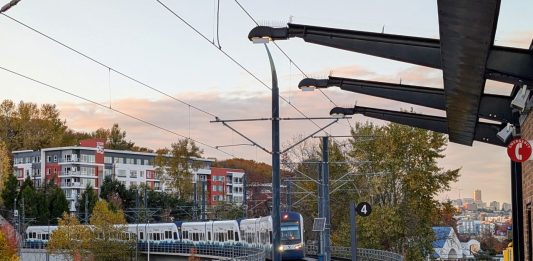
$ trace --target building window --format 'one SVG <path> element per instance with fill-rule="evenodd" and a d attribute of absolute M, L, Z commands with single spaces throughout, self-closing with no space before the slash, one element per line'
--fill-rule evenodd
<path fill-rule="evenodd" d="M 51 162 L 51 156 L 47 156 L 47 162 Z"/>
<path fill-rule="evenodd" d="M 140 177 L 143 178 L 144 178 L 144 172 L 142 169 L 140 172 Z"/>
<path fill-rule="evenodd" d="M 106 163 L 111 164 L 112 162 L 112 157 L 106 157 L 108 156 L 104 157 L 104 163 Z"/>
<path fill-rule="evenodd" d="M 120 170 L 117 170 L 117 176 L 120 177 L 126 177 L 126 170 L 122 169 L 118 169 Z"/>
<path fill-rule="evenodd" d="M 136 165 L 141 165 L 141 159 L 136 159 Z"/>
<path fill-rule="evenodd" d="M 53 158 L 53 162 L 57 162 L 57 155 L 54 155 Z"/>
<path fill-rule="evenodd" d="M 130 178 L 137 178 L 137 171 L 135 170 L 130 170 Z"/>
<path fill-rule="evenodd" d="M 144 165 L 149 165 L 149 160 L 147 159 L 144 160 Z"/>
<path fill-rule="evenodd" d="M 90 163 L 94 163 L 95 161 L 95 155 L 93 155 L 81 154 L 80 161 L 83 162 Z"/>

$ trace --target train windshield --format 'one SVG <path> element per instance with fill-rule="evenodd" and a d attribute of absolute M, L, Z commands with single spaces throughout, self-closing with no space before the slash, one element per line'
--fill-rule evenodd
<path fill-rule="evenodd" d="M 301 239 L 300 234 L 301 236 L 299 222 L 282 222 L 281 225 L 281 240 L 287 241 L 288 240 L 299 240 Z"/>

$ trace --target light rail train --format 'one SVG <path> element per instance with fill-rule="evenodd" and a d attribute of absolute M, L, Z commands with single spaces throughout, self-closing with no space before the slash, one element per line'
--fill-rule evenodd
<path fill-rule="evenodd" d="M 272 220 L 271 216 L 257 218 L 237 220 L 212 221 L 198 222 L 188 222 L 160 223 L 126 224 L 125 234 L 120 236 L 121 239 L 130 240 L 137 240 L 141 249 L 146 249 L 147 245 L 155 246 L 170 247 L 174 244 L 183 243 L 190 243 L 196 245 L 208 244 L 211 245 L 249 245 L 265 248 L 267 254 L 271 253 L 272 247 Z M 300 259 L 304 257 L 303 223 L 303 219 L 302 215 L 296 212 L 281 212 L 281 243 L 280 250 L 283 260 Z M 29 226 L 26 231 L 26 244 L 30 247 L 40 247 L 46 245 L 53 231 L 57 229 L 57 226 Z"/>

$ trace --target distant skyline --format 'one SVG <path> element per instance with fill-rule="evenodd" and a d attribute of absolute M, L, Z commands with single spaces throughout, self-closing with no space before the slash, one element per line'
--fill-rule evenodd
<path fill-rule="evenodd" d="M 225 119 L 270 117 L 270 91 L 232 62 L 219 51 L 154 1 L 55 1 L 53 5 L 46 1 L 23 1 L 8 11 L 8 15 L 53 37 L 128 75 Z M 101 103 L 214 146 L 247 142 L 220 124 L 210 123 L 213 118 L 140 85 L 92 62 L 0 15 L 0 66 L 4 67 Z M 378 32 L 437 38 L 438 34 L 437 1 L 418 0 L 406 2 L 392 1 L 334 1 L 326 3 L 321 1 L 244 1 L 239 1 L 260 23 L 281 25 L 287 22 Z M 323 77 L 330 75 L 394 82 L 442 88 L 442 71 L 306 43 L 299 39 L 276 42 L 309 77 Z M 178 137 L 14 75 L 0 69 L 0 88 L 3 99 L 40 103 L 55 103 L 69 126 L 77 130 L 90 131 L 118 123 L 138 145 L 154 148 L 166 147 Z M 220 1 L 219 41 L 216 36 L 215 1 L 163 1 L 212 41 L 220 43 L 221 48 L 269 85 L 270 71 L 264 48 L 248 41 L 247 34 L 255 25 L 234 1 Z M 450 143 L 439 165 L 446 169 L 461 168 L 461 177 L 451 190 L 440 195 L 439 199 L 454 198 L 481 188 L 484 201 L 511 202 L 509 161 L 504 148 L 475 142 L 472 147 Z M 303 76 L 274 45 L 270 44 L 277 68 L 282 95 L 308 116 L 326 117 L 333 106 L 320 92 L 301 93 L 296 86 Z M 533 37 L 533 17 L 529 15 L 533 1 L 502 1 L 495 44 L 527 48 Z M 323 91 L 339 106 L 359 105 L 396 110 L 413 108 L 417 112 L 444 116 L 440 111 L 358 94 L 342 92 L 337 87 Z M 264 146 L 270 147 L 270 126 L 268 122 L 238 123 L 232 125 Z M 282 122 L 282 144 L 288 145 L 298 135 L 308 135 L 318 128 L 308 121 Z M 251 146 L 227 147 L 227 151 L 239 157 L 271 163 L 268 155 Z M 510 85 L 488 81 L 485 92 L 509 94 Z M 348 135 L 350 126 L 345 120 L 327 129 L 334 135 Z M 281 117 L 301 117 L 294 109 L 282 101 Z M 205 156 L 223 159 L 228 156 L 203 146 Z M 349 124 L 372 119 L 355 115 Z M 316 121 L 322 126 L 329 121 Z"/>

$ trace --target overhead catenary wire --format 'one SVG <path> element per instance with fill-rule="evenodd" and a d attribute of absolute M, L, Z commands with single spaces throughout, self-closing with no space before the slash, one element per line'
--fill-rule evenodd
<path fill-rule="evenodd" d="M 208 144 L 195 139 L 193 139 L 174 131 L 138 117 L 98 102 L 82 96 L 65 90 L 47 83 L 43 82 L 31 77 L 14 71 L 6 68 L 0 65 L 0 69 L 31 81 L 50 88 L 61 92 L 85 101 L 112 111 L 140 122 L 151 126 L 164 131 L 186 139 L 190 140 L 207 147 L 221 152 L 227 155 L 232 157 L 236 157 L 235 155 L 219 149 L 214 146 Z"/>
<path fill-rule="evenodd" d="M 270 90 L 272 90 L 272 88 L 266 84 L 266 83 L 253 73 L 247 68 L 221 48 L 220 48 L 214 43 L 207 38 L 207 36 L 202 33 L 169 7 L 159 0 L 156 0 L 159 4 L 176 17 L 196 33 L 205 40 L 218 50 L 239 67 L 260 83 L 265 87 Z M 294 109 L 301 115 L 306 118 L 310 118 L 298 108 L 290 102 L 283 96 L 279 95 L 280 99 L 281 99 Z M 310 119 L 308 120 L 313 123 L 316 127 L 321 128 L 314 120 Z"/>
<path fill-rule="evenodd" d="M 298 64 L 296 64 L 292 58 L 274 41 L 273 43 L 282 54 L 289 60 L 290 64 L 293 64 L 304 76 L 308 78 L 309 77 L 301 68 Z M 246 9 L 238 0 L 234 0 L 235 2 L 246 15 L 258 26 L 260 25 L 257 21 Z M 338 107 L 338 106 L 323 90 L 319 89 L 318 89 L 327 100 L 335 106 Z M 348 124 L 349 123 L 350 127 L 353 127 L 348 119 L 347 120 Z"/>
<path fill-rule="evenodd" d="M 6 14 L 3 13 L 1 14 L 15 22 L 56 43 L 74 52 L 95 63 L 128 79 L 141 85 L 176 101 L 183 104 L 191 107 L 198 111 L 215 118 L 218 116 L 198 107 L 184 101 L 158 89 L 131 76 L 123 72 L 96 59 L 52 37 L 38 30 L 33 27 L 26 24 Z"/>

